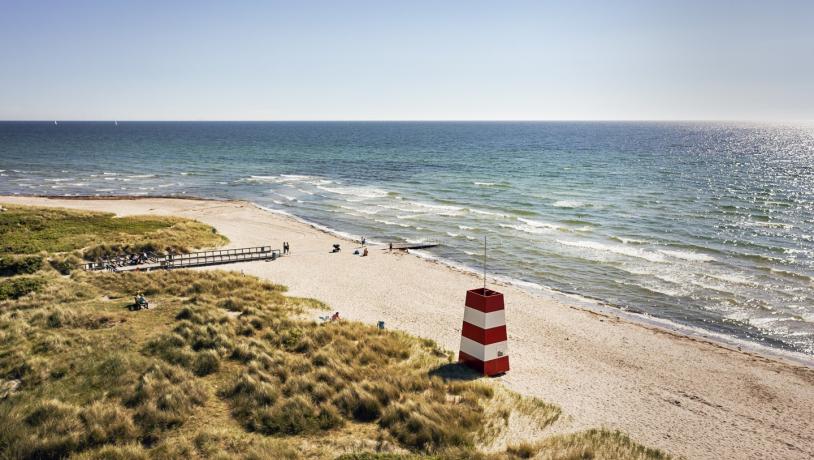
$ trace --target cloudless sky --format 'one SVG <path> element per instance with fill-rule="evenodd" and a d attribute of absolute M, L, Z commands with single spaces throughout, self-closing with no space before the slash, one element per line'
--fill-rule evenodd
<path fill-rule="evenodd" d="M 0 119 L 117 120 L 511 120 L 636 119 L 814 120 L 814 0 L 800 1 L 431 1 L 131 1 L 0 1 Z"/>

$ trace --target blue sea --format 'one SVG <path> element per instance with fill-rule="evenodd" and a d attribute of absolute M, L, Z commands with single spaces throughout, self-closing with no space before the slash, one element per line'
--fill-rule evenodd
<path fill-rule="evenodd" d="M 35 195 L 167 195 L 244 199 L 344 233 L 380 241 L 438 241 L 442 245 L 424 254 L 460 266 L 480 268 L 486 236 L 489 273 L 531 289 L 553 290 L 716 333 L 814 355 L 814 125 L 731 124 L 727 123 L 505 122 L 124 122 L 1 122 L 0 127 L 0 193 Z"/>

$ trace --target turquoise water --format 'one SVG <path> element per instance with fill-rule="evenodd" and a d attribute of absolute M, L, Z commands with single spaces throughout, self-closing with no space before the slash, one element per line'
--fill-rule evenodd
<path fill-rule="evenodd" d="M 531 288 L 538 287 L 576 294 L 614 306 L 773 346 L 814 354 L 814 126 L 689 123 L 124 123 L 19 123 L 0 123 L 0 194 L 180 195 L 245 199 L 339 231 L 373 240 L 440 241 L 443 245 L 427 254 L 457 265 L 480 267 L 484 235 L 489 243 L 489 272 Z"/>

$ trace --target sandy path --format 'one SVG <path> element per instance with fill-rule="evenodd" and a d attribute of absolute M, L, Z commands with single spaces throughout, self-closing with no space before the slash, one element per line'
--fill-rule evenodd
<path fill-rule="evenodd" d="M 814 458 L 814 371 L 810 367 L 738 351 L 700 339 L 681 336 L 658 328 L 575 307 L 510 286 L 498 286 L 506 297 L 512 371 L 499 379 L 511 389 L 560 405 L 566 416 L 552 430 L 567 431 L 596 427 L 622 430 L 641 443 L 689 458 Z M 341 240 L 288 218 L 262 211 L 246 203 L 164 199 L 116 200 L 62 200 L 38 198 L 0 197 L 0 202 L 104 210 L 124 214 L 170 214 L 194 218 L 212 225 L 231 239 L 231 247 L 291 243 L 292 255 L 274 262 L 254 262 L 225 266 L 287 285 L 292 295 L 312 297 L 325 301 L 345 317 L 369 323 L 384 320 L 387 326 L 432 339 L 451 350 L 457 350 L 462 319 L 464 291 L 480 285 L 477 277 L 411 256 L 372 249 L 370 257 L 362 258 L 350 254 L 354 244 L 344 241 L 342 254 L 327 254 L 331 244 Z"/>

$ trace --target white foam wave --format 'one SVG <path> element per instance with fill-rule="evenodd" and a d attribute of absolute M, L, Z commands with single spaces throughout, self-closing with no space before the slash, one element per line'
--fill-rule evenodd
<path fill-rule="evenodd" d="M 503 228 L 509 228 L 517 230 L 525 233 L 534 234 L 542 234 L 551 233 L 552 229 L 548 228 L 531 226 L 532 225 L 514 224 L 504 224 L 500 223 L 499 226 Z"/>
<path fill-rule="evenodd" d="M 419 218 L 430 216 L 432 214 L 423 213 L 421 214 L 400 215 L 396 215 L 396 218 L 402 220 L 414 219 Z"/>
<path fill-rule="evenodd" d="M 530 226 L 540 228 L 545 228 L 557 230 L 564 230 L 565 228 L 557 225 L 542 221 L 524 218 L 518 218 L 519 221 L 524 223 Z"/>
<path fill-rule="evenodd" d="M 611 239 L 613 239 L 621 242 L 625 244 L 646 244 L 651 243 L 650 241 L 639 239 L 630 238 L 615 236 L 611 236 Z"/>
<path fill-rule="evenodd" d="M 428 209 L 436 211 L 441 211 L 447 213 L 459 211 L 463 211 L 463 208 L 458 206 L 444 205 L 432 204 L 420 202 L 413 202 L 411 201 L 407 203 L 417 206 L 421 208 Z"/>
<path fill-rule="evenodd" d="M 705 276 L 722 281 L 736 284 L 751 285 L 755 283 L 751 280 L 741 276 L 731 274 L 721 273 L 707 273 Z"/>
<path fill-rule="evenodd" d="M 386 225 L 403 227 L 405 228 L 410 227 L 410 225 L 386 220 L 378 219 L 376 219 L 373 221 L 381 223 Z"/>
<path fill-rule="evenodd" d="M 356 212 L 369 215 L 373 215 L 378 214 L 380 210 L 372 208 L 359 208 L 348 206 L 341 205 L 340 208 L 350 211 Z"/>
<path fill-rule="evenodd" d="M 327 192 L 339 195 L 350 196 L 357 199 L 363 200 L 387 197 L 388 192 L 382 189 L 363 187 L 348 187 L 338 186 L 328 187 L 324 185 L 317 185 L 317 188 Z"/>
<path fill-rule="evenodd" d="M 560 200 L 553 203 L 552 206 L 562 208 L 575 208 L 582 207 L 585 205 L 582 201 L 572 200 Z"/>
<path fill-rule="evenodd" d="M 625 246 L 613 245 L 609 245 L 592 241 L 578 241 L 556 240 L 560 244 L 566 246 L 588 249 L 596 251 L 612 253 L 629 257 L 639 258 L 654 262 L 662 262 L 665 260 L 662 254 Z"/>
<path fill-rule="evenodd" d="M 305 175 L 287 174 L 281 174 L 280 173 L 279 178 L 286 181 L 305 181 L 314 179 L 317 177 Z"/>
<path fill-rule="evenodd" d="M 714 261 L 715 259 L 708 255 L 702 253 L 685 251 L 665 250 L 660 250 L 661 253 L 667 255 L 671 257 L 689 261 L 694 261 L 705 262 Z"/>
<path fill-rule="evenodd" d="M 503 213 L 499 213 L 495 212 L 482 210 L 478 209 L 469 208 L 468 210 L 473 213 L 492 217 L 507 218 L 511 218 L 512 216 Z"/>

